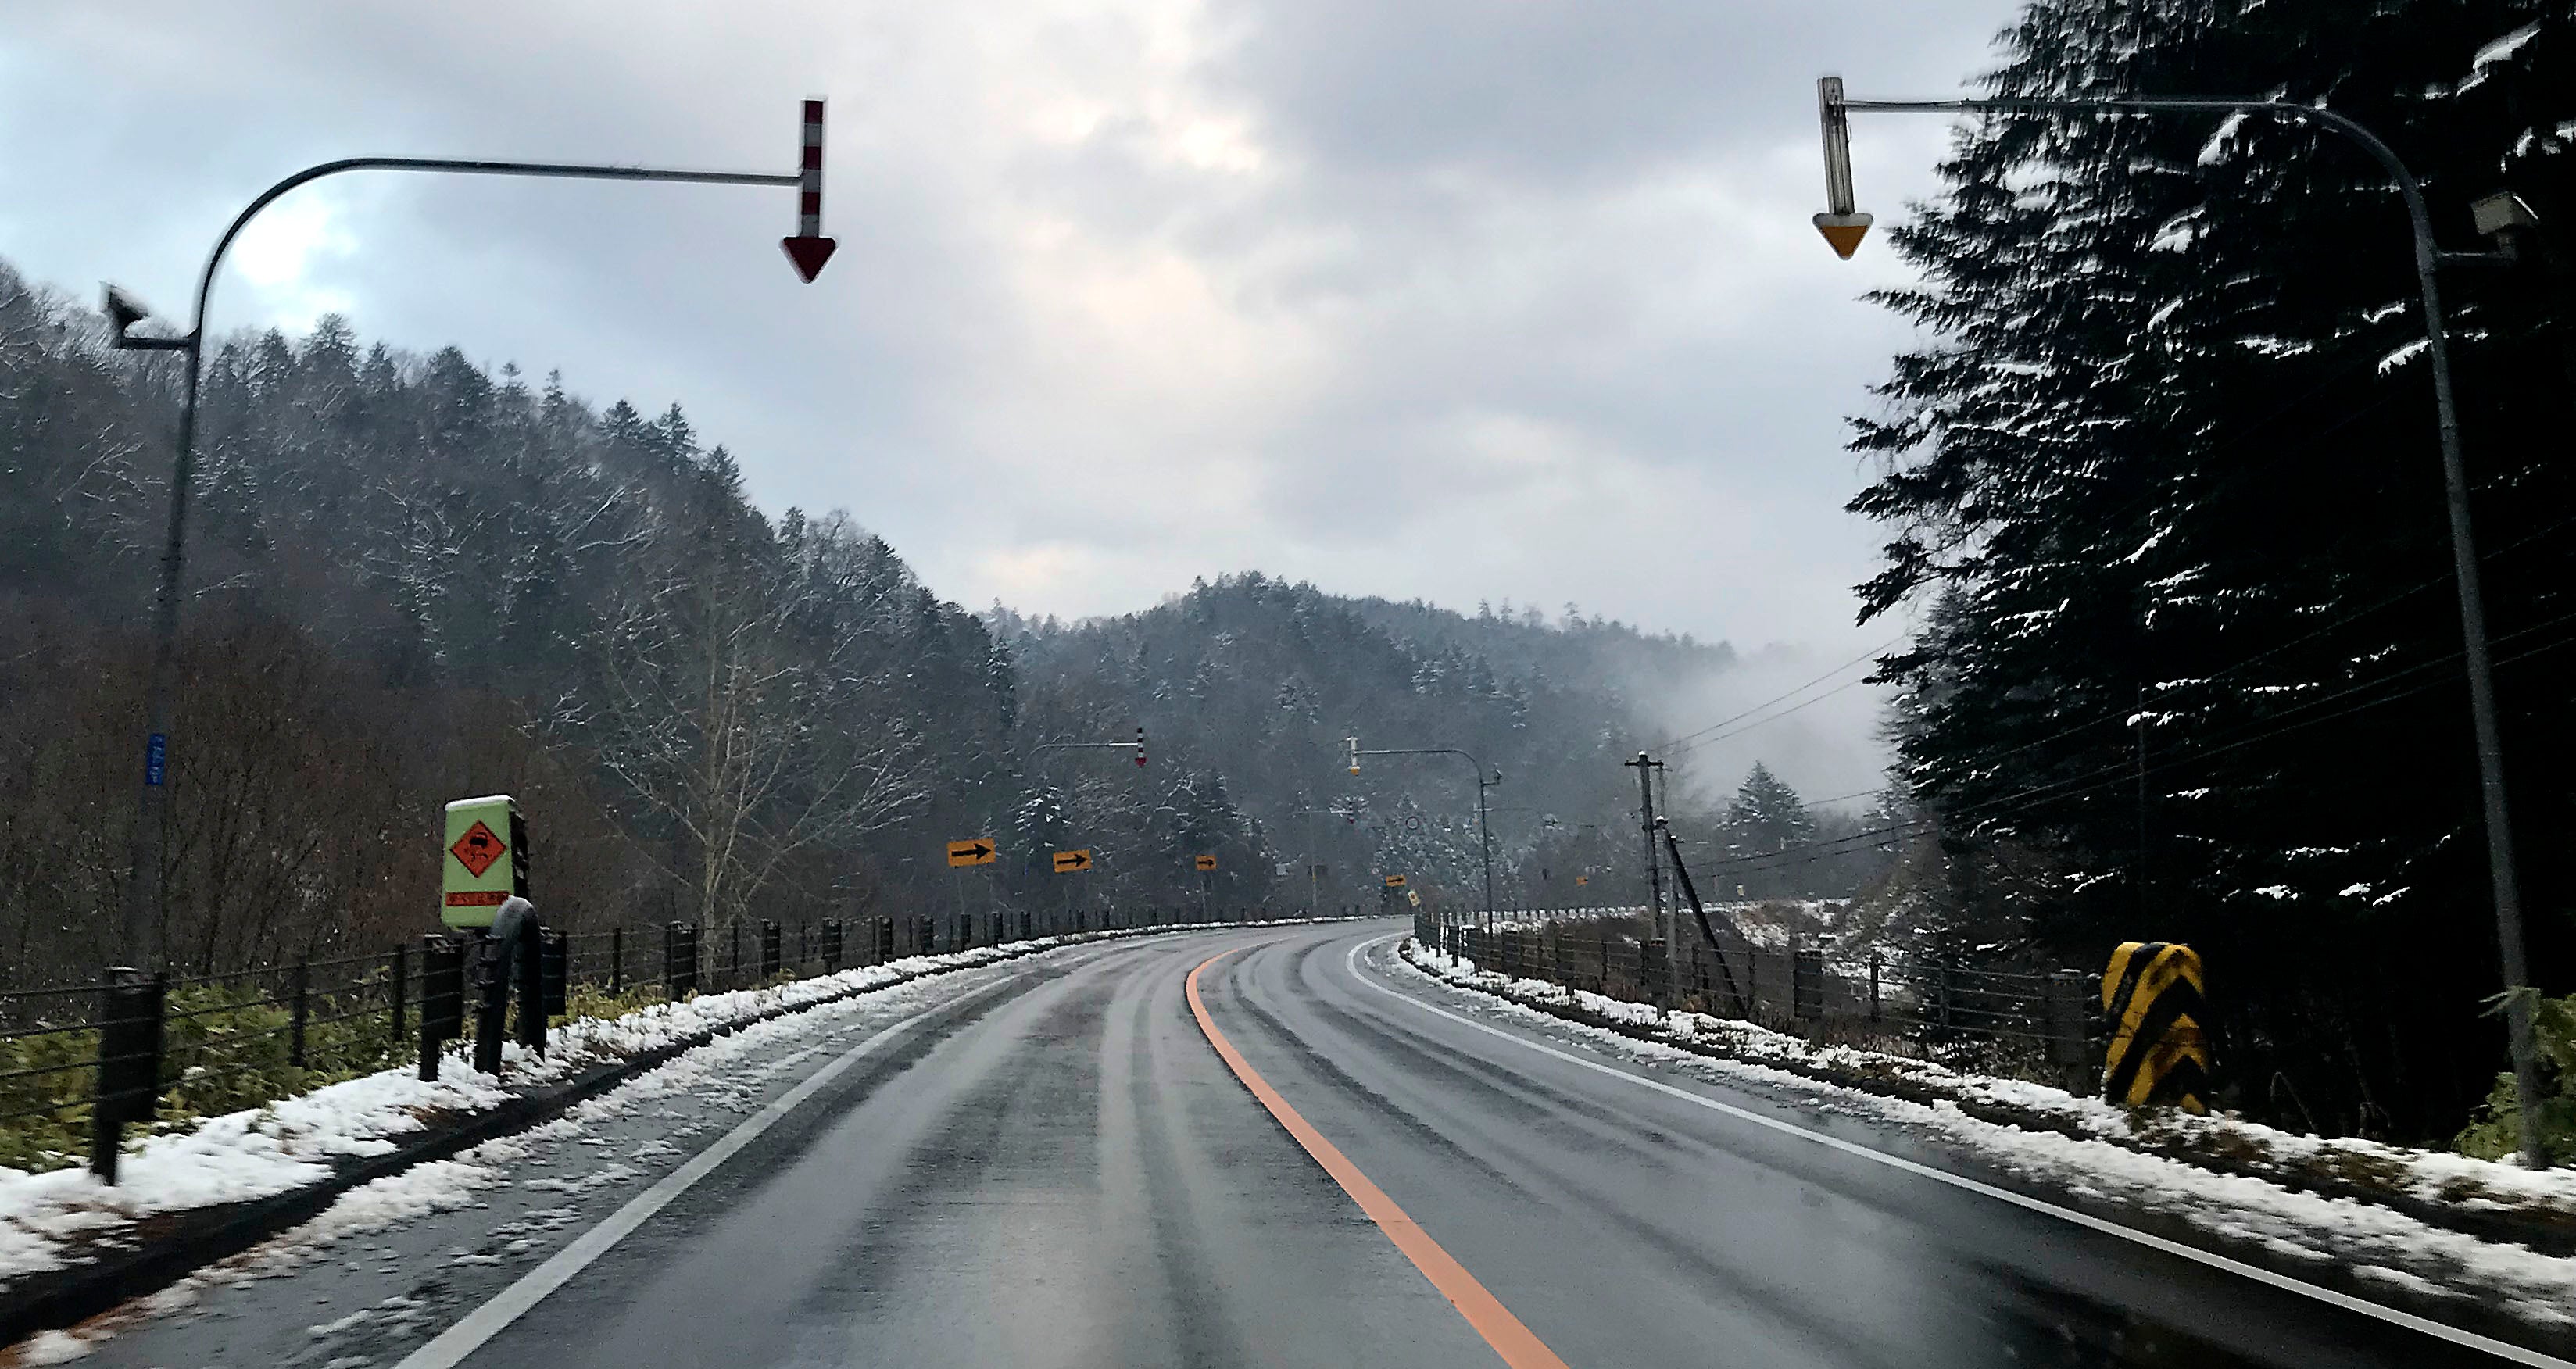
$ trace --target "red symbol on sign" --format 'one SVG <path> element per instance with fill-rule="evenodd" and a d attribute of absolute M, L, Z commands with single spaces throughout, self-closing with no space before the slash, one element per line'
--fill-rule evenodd
<path fill-rule="evenodd" d="M 506 848 L 495 834 L 482 821 L 478 821 L 450 847 L 451 853 L 478 879 L 506 852 Z"/>

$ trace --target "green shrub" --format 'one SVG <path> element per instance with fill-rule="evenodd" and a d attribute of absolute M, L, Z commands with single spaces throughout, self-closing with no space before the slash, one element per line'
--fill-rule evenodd
<path fill-rule="evenodd" d="M 2535 1042 L 2542 1060 L 2543 1090 L 2539 1114 L 2543 1144 L 2554 1163 L 2576 1162 L 2576 1096 L 2569 1091 L 2576 1086 L 2576 996 L 2540 1000 L 2535 1013 Z M 2521 1114 L 2513 1074 L 2500 1073 L 2478 1120 L 2457 1135 L 2453 1149 L 2465 1155 L 2494 1161 L 2519 1151 L 2521 1144 Z"/>

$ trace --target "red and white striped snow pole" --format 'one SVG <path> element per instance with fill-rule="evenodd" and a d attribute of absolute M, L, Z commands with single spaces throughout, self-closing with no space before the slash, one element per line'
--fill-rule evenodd
<path fill-rule="evenodd" d="M 803 102 L 799 202 L 796 234 L 782 240 L 782 247 L 802 281 L 812 282 L 836 249 L 836 240 L 821 235 L 824 100 L 810 99 Z"/>

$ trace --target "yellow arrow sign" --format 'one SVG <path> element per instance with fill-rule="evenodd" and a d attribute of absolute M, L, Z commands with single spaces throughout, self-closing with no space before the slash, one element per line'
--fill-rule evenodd
<path fill-rule="evenodd" d="M 1092 866 L 1093 861 L 1092 852 L 1087 849 L 1054 852 L 1052 858 L 1053 869 L 1060 873 L 1086 870 Z"/>
<path fill-rule="evenodd" d="M 1406 886 L 1407 880 L 1405 876 L 1399 874 L 1384 876 L 1384 886 L 1388 888 L 1401 888 Z"/>
<path fill-rule="evenodd" d="M 994 863 L 998 856 L 998 847 L 989 839 L 974 839 L 962 841 L 953 841 L 947 844 L 947 861 L 952 868 Z"/>
<path fill-rule="evenodd" d="M 1211 854 L 1202 854 L 1194 857 L 1194 865 L 1197 870 L 1204 871 L 1211 871 L 1217 868 L 1217 858 Z"/>

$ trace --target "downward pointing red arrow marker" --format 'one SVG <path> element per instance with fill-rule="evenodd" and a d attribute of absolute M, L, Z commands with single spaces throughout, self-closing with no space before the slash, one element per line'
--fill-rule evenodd
<path fill-rule="evenodd" d="M 813 281 L 832 255 L 837 246 L 836 239 L 819 236 L 793 236 L 782 239 L 782 247 L 801 280 L 808 283 Z"/>

